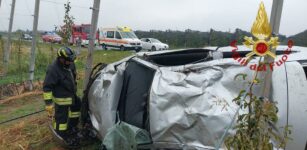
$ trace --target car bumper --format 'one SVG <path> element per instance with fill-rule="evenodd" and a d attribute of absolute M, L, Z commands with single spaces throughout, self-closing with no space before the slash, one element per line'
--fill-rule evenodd
<path fill-rule="evenodd" d="M 53 43 L 61 43 L 63 41 L 61 40 L 52 40 Z"/>
<path fill-rule="evenodd" d="M 81 45 L 89 45 L 89 40 L 82 40 L 81 43 Z M 98 40 L 95 40 L 95 44 L 99 43 L 98 42 Z"/>
<path fill-rule="evenodd" d="M 128 45 L 130 46 L 125 46 L 125 49 L 130 50 L 142 50 L 142 46 L 136 46 Z"/>

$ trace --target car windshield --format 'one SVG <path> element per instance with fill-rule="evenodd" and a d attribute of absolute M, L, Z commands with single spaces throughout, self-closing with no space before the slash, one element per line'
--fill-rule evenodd
<path fill-rule="evenodd" d="M 54 32 L 47 32 L 46 35 L 59 36 Z"/>
<path fill-rule="evenodd" d="M 89 25 L 87 26 L 83 26 L 83 32 L 88 33 L 86 34 L 90 34 L 90 26 Z"/>
<path fill-rule="evenodd" d="M 156 39 L 151 39 L 152 43 L 160 43 L 162 42 Z"/>
<path fill-rule="evenodd" d="M 120 32 L 120 33 L 123 39 L 124 38 L 139 38 L 133 33 L 135 32 Z"/>

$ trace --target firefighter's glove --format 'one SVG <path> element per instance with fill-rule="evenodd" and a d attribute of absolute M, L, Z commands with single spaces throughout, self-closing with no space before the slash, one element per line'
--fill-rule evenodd
<path fill-rule="evenodd" d="M 47 113 L 49 118 L 52 118 L 53 114 L 53 111 L 54 107 L 51 103 L 50 105 L 47 105 L 46 104 L 45 109 Z"/>

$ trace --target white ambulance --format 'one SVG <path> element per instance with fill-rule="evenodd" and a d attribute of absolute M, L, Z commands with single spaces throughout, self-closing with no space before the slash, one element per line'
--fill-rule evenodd
<path fill-rule="evenodd" d="M 105 50 L 109 48 L 117 48 L 121 50 L 134 50 L 137 52 L 141 50 L 142 49 L 142 45 L 140 40 L 135 34 L 130 27 L 117 27 L 115 28 L 103 28 L 100 30 L 99 43 L 102 47 Z"/>

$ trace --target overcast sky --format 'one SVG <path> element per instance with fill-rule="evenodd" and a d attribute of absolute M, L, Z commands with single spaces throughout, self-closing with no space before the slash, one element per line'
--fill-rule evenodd
<path fill-rule="evenodd" d="M 204 31 L 208 31 L 212 28 L 221 31 L 229 31 L 233 32 L 236 28 L 240 28 L 249 32 L 255 17 L 261 0 L 101 0 L 101 6 L 98 27 L 128 26 L 135 30 L 148 30 L 152 29 L 163 30 L 169 29 L 176 30 L 183 30 L 188 29 Z M 280 33 L 288 36 L 296 34 L 307 29 L 307 0 L 285 0 L 284 5 L 280 30 Z M 53 30 L 55 25 L 61 25 L 64 14 L 64 8 L 63 4 L 68 0 L 41 0 L 40 5 L 39 25 L 38 26 L 39 30 Z M 34 6 L 35 0 L 16 0 L 16 5 L 13 29 L 32 29 Z M 70 0 L 72 7 L 71 13 L 75 18 L 75 23 L 90 23 L 92 11 L 88 8 L 93 5 L 93 0 Z M 0 31 L 8 30 L 9 17 L 11 0 L 2 0 L 0 11 Z M 272 0 L 262 0 L 265 4 L 268 15 L 269 17 L 271 12 Z"/>

